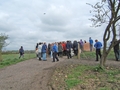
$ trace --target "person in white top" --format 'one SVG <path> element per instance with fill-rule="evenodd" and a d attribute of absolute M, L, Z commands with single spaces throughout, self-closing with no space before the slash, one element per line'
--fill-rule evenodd
<path fill-rule="evenodd" d="M 39 43 L 38 48 L 38 56 L 39 60 L 42 60 L 42 51 L 41 53 L 42 49 L 42 43 Z"/>

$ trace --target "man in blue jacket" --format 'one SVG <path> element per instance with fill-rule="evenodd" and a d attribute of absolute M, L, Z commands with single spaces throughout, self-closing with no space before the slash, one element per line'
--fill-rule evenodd
<path fill-rule="evenodd" d="M 94 46 L 96 49 L 96 61 L 99 61 L 98 56 L 99 55 L 101 59 L 102 54 L 101 56 L 101 51 L 102 43 L 97 40 L 95 40 L 96 44 L 95 42 Z"/>
<path fill-rule="evenodd" d="M 53 48 L 52 46 L 53 58 L 53 62 L 55 62 L 55 58 L 58 62 L 59 61 L 58 56 L 57 58 L 58 48 L 57 43 L 54 43 Z"/>
<path fill-rule="evenodd" d="M 45 42 L 42 46 L 42 60 L 44 61 L 48 60 L 46 58 L 47 46 Z"/>
<path fill-rule="evenodd" d="M 93 49 L 93 41 L 90 36 L 89 38 L 90 50 L 91 52 Z"/>

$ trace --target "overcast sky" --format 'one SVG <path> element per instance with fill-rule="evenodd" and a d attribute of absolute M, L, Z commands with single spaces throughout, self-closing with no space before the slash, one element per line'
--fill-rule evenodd
<path fill-rule="evenodd" d="M 79 41 L 80 39 L 85 40 L 88 42 L 90 36 L 93 40 L 97 39 L 100 41 L 102 41 L 102 37 L 104 32 L 104 28 L 106 27 L 100 27 L 98 28 L 90 27 L 92 24 L 93 23 L 89 20 L 92 16 L 92 14 L 90 14 L 90 10 L 93 9 L 85 3 L 90 3 L 94 5 L 97 2 L 101 0 L 0 0 L 0 33 L 4 33 L 9 36 L 9 39 L 6 41 L 11 44 L 4 48 L 6 50 L 17 50 L 21 47 L 19 46 L 23 46 L 25 50 L 34 50 L 35 48 L 36 43 L 40 42 L 44 42 L 49 43 L 62 41 L 71 40 L 75 40 Z"/>

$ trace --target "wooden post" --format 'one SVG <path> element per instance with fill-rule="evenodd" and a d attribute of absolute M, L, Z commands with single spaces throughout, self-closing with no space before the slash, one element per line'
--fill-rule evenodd
<path fill-rule="evenodd" d="M 78 42 L 78 53 L 77 58 L 80 59 L 80 46 Z"/>

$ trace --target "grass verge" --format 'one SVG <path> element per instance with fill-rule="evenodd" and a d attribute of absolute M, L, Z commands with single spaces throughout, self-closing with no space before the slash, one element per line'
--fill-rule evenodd
<path fill-rule="evenodd" d="M 62 69 L 56 69 L 53 76 L 51 80 L 51 85 L 53 89 L 54 87 L 54 90 L 120 90 L 120 69 L 112 68 L 108 67 L 104 69 L 99 68 L 99 66 L 77 65 L 75 66 L 71 65 L 68 67 L 63 67 L 66 69 L 60 68 Z"/>
<path fill-rule="evenodd" d="M 19 62 L 31 59 L 31 58 L 35 58 L 36 57 L 34 53 L 27 53 L 29 54 L 25 54 L 24 57 L 24 58 L 19 59 L 19 54 L 6 54 L 2 55 L 3 59 L 2 63 L 1 61 L 0 64 L 0 68 L 2 68 L 6 66 L 7 66 L 18 63 Z"/>

